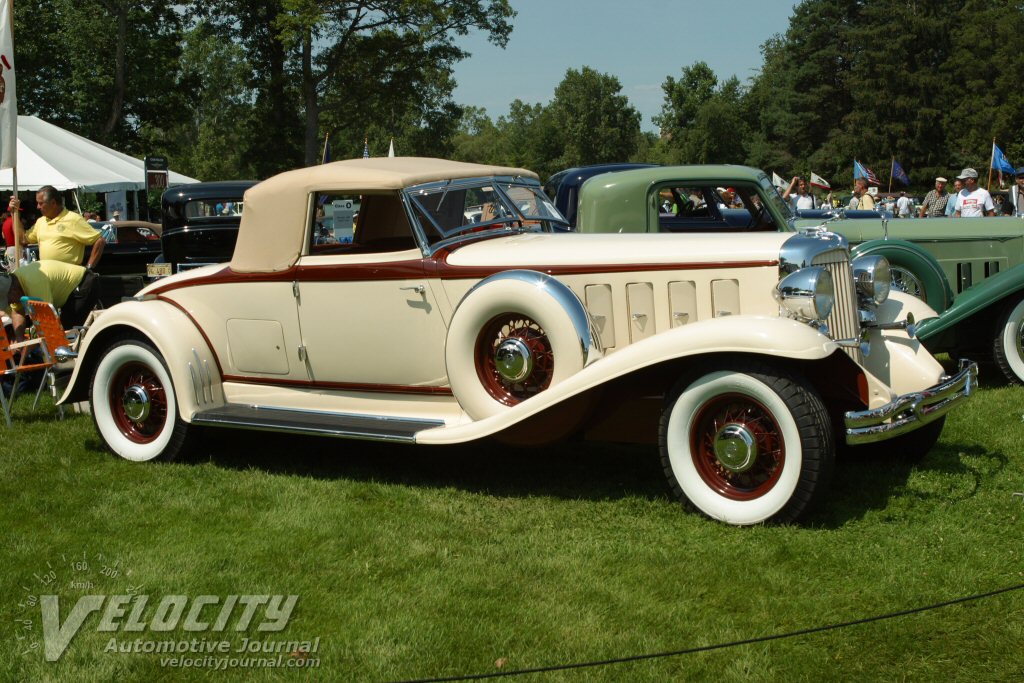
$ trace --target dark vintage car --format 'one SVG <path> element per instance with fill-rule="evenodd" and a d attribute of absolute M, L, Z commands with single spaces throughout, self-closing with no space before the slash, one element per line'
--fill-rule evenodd
<path fill-rule="evenodd" d="M 161 254 L 161 226 L 155 223 L 140 221 L 119 221 L 115 222 L 89 221 L 90 225 L 103 234 L 106 244 L 97 268 L 100 278 L 100 301 L 106 308 L 119 302 L 125 297 L 131 297 L 144 286 L 147 265 Z M 85 250 L 83 262 L 88 262 L 91 257 L 91 246 Z"/>
<path fill-rule="evenodd" d="M 168 275 L 196 267 L 231 260 L 241 220 L 244 192 L 256 182 L 236 180 L 190 184 L 169 189 L 162 195 L 163 229 L 161 237 L 163 256 L 151 264 L 148 270 L 150 276 Z"/>

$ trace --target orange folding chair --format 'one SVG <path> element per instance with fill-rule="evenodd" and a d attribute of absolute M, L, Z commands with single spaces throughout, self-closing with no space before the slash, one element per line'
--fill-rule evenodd
<path fill-rule="evenodd" d="M 28 315 L 32 319 L 36 337 L 23 344 L 37 344 L 43 358 L 42 362 L 35 364 L 34 368 L 43 367 L 45 370 L 33 403 L 33 410 L 37 408 L 43 387 L 49 384 L 52 391 L 55 386 L 57 365 L 78 356 L 70 347 L 80 333 L 79 329 L 66 331 L 61 323 L 55 307 L 49 302 L 22 297 L 22 302 Z M 59 414 L 63 419 L 63 407 L 58 405 Z"/>

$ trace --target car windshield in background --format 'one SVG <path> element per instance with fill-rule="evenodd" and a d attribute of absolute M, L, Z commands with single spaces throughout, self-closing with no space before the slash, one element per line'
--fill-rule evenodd
<path fill-rule="evenodd" d="M 185 215 L 187 219 L 237 216 L 241 215 L 243 208 L 243 202 L 223 199 L 202 199 L 188 202 L 185 207 Z"/>
<path fill-rule="evenodd" d="M 565 224 L 565 220 L 538 186 L 513 183 L 487 181 L 480 183 L 469 183 L 420 186 L 409 191 L 408 196 L 429 243 L 433 244 L 465 234 L 492 228 L 516 227 L 551 231 L 552 223 Z"/>
<path fill-rule="evenodd" d="M 790 205 L 783 199 L 778 190 L 771 182 L 766 175 L 761 174 L 760 179 L 760 184 L 768 201 L 775 205 L 782 214 L 788 220 L 794 219 L 795 215 L 791 209 Z"/>

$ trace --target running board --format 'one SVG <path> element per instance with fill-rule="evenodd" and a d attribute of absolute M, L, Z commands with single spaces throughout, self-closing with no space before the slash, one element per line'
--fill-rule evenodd
<path fill-rule="evenodd" d="M 193 415 L 192 424 L 196 425 L 278 432 L 367 440 L 398 442 L 414 442 L 416 432 L 444 425 L 444 420 L 419 419 L 383 416 L 349 414 L 287 409 L 263 406 L 230 404 L 221 407 L 199 411 Z"/>

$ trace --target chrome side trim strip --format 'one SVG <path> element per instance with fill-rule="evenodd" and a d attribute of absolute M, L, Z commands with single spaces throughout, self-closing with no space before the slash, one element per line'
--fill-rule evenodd
<path fill-rule="evenodd" d="M 970 396 L 977 385 L 978 368 L 976 363 L 963 359 L 957 374 L 928 389 L 900 396 L 888 404 L 876 409 L 861 411 L 849 411 L 845 414 L 846 444 L 853 445 L 877 442 L 907 433 L 939 418 Z"/>

